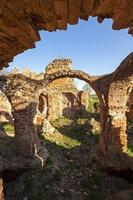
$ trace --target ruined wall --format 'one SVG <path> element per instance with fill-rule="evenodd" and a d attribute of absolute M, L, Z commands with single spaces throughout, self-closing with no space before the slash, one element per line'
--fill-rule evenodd
<path fill-rule="evenodd" d="M 15 136 L 14 143 L 17 150 L 20 154 L 27 156 L 34 156 L 34 151 L 37 147 L 38 152 L 44 155 L 44 159 L 47 157 L 46 150 L 44 154 L 42 148 L 37 136 L 36 126 L 33 122 L 34 117 L 36 113 L 38 100 L 39 98 L 40 92 L 44 92 L 44 96 L 47 91 L 46 89 L 51 82 L 57 79 L 68 77 L 71 78 L 78 78 L 85 81 L 92 86 L 96 93 L 100 101 L 101 107 L 101 124 L 102 132 L 99 146 L 102 152 L 107 155 L 120 154 L 127 151 L 126 119 L 127 105 L 133 86 L 133 52 L 123 60 L 119 66 L 113 73 L 107 75 L 96 77 L 98 76 L 91 76 L 81 71 L 62 71 L 52 74 L 44 74 L 44 79 L 40 80 L 36 80 L 25 76 L 22 74 L 15 74 L 11 75 L 1 76 L 0 88 L 6 95 L 9 98 L 12 105 L 15 129 Z M 70 106 L 76 103 L 74 100 L 70 102 Z M 67 96 L 69 100 L 71 98 Z"/>
<path fill-rule="evenodd" d="M 81 103 L 82 109 L 83 109 L 87 110 L 88 106 L 88 96 L 89 98 L 88 93 L 87 91 L 80 91 L 78 94 L 80 101 L 80 105 Z"/>
<path fill-rule="evenodd" d="M 37 126 L 41 126 L 44 120 L 44 118 L 48 118 L 50 120 L 54 120 L 61 117 L 75 118 L 79 112 L 83 112 L 87 110 L 88 102 L 88 95 L 84 92 L 79 92 L 76 87 L 76 85 L 74 81 L 74 79 L 65 77 L 66 78 L 62 78 L 55 80 L 51 83 L 45 88 L 43 89 L 41 94 L 38 98 L 38 106 L 37 113 L 35 117 L 34 122 Z M 68 72 L 72 70 L 72 61 L 69 59 L 55 59 L 46 67 L 45 74 L 50 75 L 57 72 L 59 73 L 62 72 Z M 0 95 L 0 112 L 1 110 L 0 120 L 7 120 L 7 115 L 11 116 L 11 106 L 7 99 L 1 93 Z M 39 81 L 39 80 L 43 81 L 44 73 L 38 74 L 31 72 L 28 68 L 23 71 L 23 75 L 26 77 L 34 79 Z M 13 70 L 12 75 L 19 75 L 20 72 L 17 70 Z"/>
<path fill-rule="evenodd" d="M 63 78 L 55 80 L 51 83 L 50 83 L 46 89 L 47 96 L 48 100 L 48 114 L 47 118 L 50 120 L 53 120 L 64 116 L 69 118 L 73 118 L 76 117 L 80 109 L 81 110 L 86 111 L 88 104 L 88 95 L 83 95 L 84 93 L 83 91 L 80 95 L 78 90 L 76 87 L 76 83 L 75 85 L 74 79 L 65 77 L 67 78 Z M 72 61 L 69 59 L 56 59 L 46 67 L 45 74 L 53 74 L 57 72 L 70 72 L 68 71 L 72 70 Z"/>

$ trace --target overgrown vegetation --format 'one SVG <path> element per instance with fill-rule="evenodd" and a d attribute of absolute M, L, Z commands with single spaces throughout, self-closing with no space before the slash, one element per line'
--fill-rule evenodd
<path fill-rule="evenodd" d="M 48 141 L 56 144 L 57 145 L 67 149 L 70 149 L 83 144 L 86 144 L 90 133 L 87 130 L 89 129 L 89 125 L 91 127 L 89 124 L 88 118 L 86 119 L 79 118 L 79 119 L 72 120 L 65 118 L 59 118 L 61 119 L 57 119 L 51 122 L 52 125 L 55 129 L 56 130 L 52 133 L 49 132 L 45 134 L 46 133 L 42 133 L 41 136 L 41 138 L 45 139 L 48 143 Z M 99 127 L 92 131 L 92 135 L 95 135 L 96 137 L 99 135 L 100 131 Z"/>
<path fill-rule="evenodd" d="M 7 135 L 8 136 L 13 137 L 14 135 L 14 126 L 8 123 L 1 123 L 0 126 L 0 130 L 4 131 Z"/>
<path fill-rule="evenodd" d="M 128 149 L 127 154 L 131 157 L 133 157 L 133 145 L 131 146 L 129 146 Z"/>
<path fill-rule="evenodd" d="M 72 120 L 64 118 L 53 121 L 52 123 L 61 137 L 57 137 L 58 145 L 53 139 L 56 135 L 56 131 L 52 136 L 52 140 L 50 134 L 48 134 L 49 140 L 44 137 L 46 136 L 40 137 L 41 143 L 45 142 L 46 147 L 49 152 L 49 158 L 46 164 L 44 169 L 35 170 L 31 170 L 27 172 L 13 182 L 9 183 L 6 187 L 6 199 L 15 200 L 27 199 L 30 200 L 43 200 L 41 199 L 50 200 L 100 200 L 111 199 L 112 195 L 117 191 L 124 189 L 129 188 L 129 184 L 125 180 L 117 178 L 110 177 L 105 173 L 101 172 L 97 164 L 95 150 L 98 143 L 98 138 L 100 133 L 94 132 L 95 133 L 88 132 L 88 128 L 86 129 L 86 124 L 88 119 L 78 119 Z M 79 145 L 74 143 L 75 140 L 81 144 Z"/>
<path fill-rule="evenodd" d="M 98 97 L 95 95 L 91 95 L 89 96 L 88 107 L 88 112 L 91 113 L 95 113 L 93 112 L 98 113 L 99 113 L 100 105 Z"/>
<path fill-rule="evenodd" d="M 100 105 L 96 96 L 91 96 L 90 100 L 91 102 L 90 109 L 90 113 L 88 113 L 87 118 L 79 118 L 72 120 L 65 118 L 61 118 L 51 122 L 55 129 L 54 133 L 50 133 L 46 134 L 41 133 L 40 138 L 41 143 L 45 143 L 47 149 L 49 153 L 49 158 L 46 164 L 44 169 L 35 170 L 31 170 L 27 172 L 12 182 L 6 185 L 6 192 L 5 197 L 6 199 L 15 200 L 27 199 L 28 200 L 43 200 L 41 199 L 50 200 L 100 200 L 111 199 L 115 192 L 120 192 L 118 191 L 129 189 L 130 185 L 126 180 L 114 177 L 111 177 L 107 174 L 101 171 L 96 161 L 96 149 L 99 139 L 100 129 L 98 128 L 90 129 L 90 122 L 91 118 L 98 119 L 99 115 L 98 110 L 95 109 L 94 104 L 96 102 Z M 8 124 L 3 124 L 1 127 L 5 132 L 13 136 L 14 132 L 14 127 Z M 129 145 L 128 154 L 129 156 L 133 156 L 133 146 Z M 128 122 L 128 129 L 132 133 L 133 124 L 132 122 Z"/>

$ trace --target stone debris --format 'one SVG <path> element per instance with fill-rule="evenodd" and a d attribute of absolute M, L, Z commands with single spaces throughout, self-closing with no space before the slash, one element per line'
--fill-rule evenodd
<path fill-rule="evenodd" d="M 33 123 L 35 118 L 38 107 L 38 100 L 41 93 L 42 92 L 47 90 L 48 85 L 57 79 L 66 78 L 78 78 L 87 82 L 95 91 L 99 99 L 100 103 L 101 125 L 101 129 L 102 133 L 100 137 L 99 150 L 105 155 L 109 155 L 125 153 L 127 152 L 127 143 L 126 122 L 127 103 L 132 89 L 133 79 L 133 53 L 130 53 L 124 60 L 114 72 L 110 74 L 102 76 L 91 76 L 81 71 L 72 70 L 66 71 L 61 70 L 52 74 L 44 74 L 44 79 L 34 79 L 19 73 L 10 75 L 1 76 L 1 83 L 0 88 L 6 96 L 10 102 L 12 106 L 12 114 L 14 121 L 15 131 L 14 144 L 16 149 L 19 154 L 26 156 L 34 156 L 34 148 L 35 144 L 39 155 L 45 159 L 46 159 L 47 155 L 41 155 L 48 150 L 42 151 L 42 147 L 37 135 L 37 125 Z M 46 114 L 46 111 L 43 113 Z"/>

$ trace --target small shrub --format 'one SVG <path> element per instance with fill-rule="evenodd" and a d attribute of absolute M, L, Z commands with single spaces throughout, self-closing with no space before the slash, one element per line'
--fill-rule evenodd
<path fill-rule="evenodd" d="M 9 124 L 5 124 L 7 125 L 3 125 L 3 127 L 4 131 L 8 134 L 6 135 L 13 136 L 14 136 L 14 131 L 15 133 L 14 128 L 15 127 Z"/>
<path fill-rule="evenodd" d="M 128 151 L 127 152 L 128 156 L 133 157 L 133 146 L 129 146 L 131 147 L 128 147 Z"/>
<path fill-rule="evenodd" d="M 88 112 L 90 113 L 99 112 L 99 110 L 100 104 L 97 96 L 95 95 L 89 97 L 88 108 Z"/>

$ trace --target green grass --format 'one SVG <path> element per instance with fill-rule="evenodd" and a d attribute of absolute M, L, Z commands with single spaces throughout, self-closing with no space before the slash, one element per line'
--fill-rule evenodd
<path fill-rule="evenodd" d="M 56 131 L 58 132 L 54 132 L 54 134 L 52 134 L 46 135 L 42 133 L 41 138 L 47 140 L 49 142 L 54 143 L 59 146 L 64 148 L 69 149 L 74 148 L 76 146 L 80 146 L 81 144 L 81 142 L 77 141 L 79 140 L 73 139 L 72 138 L 65 135 L 62 135 L 60 132 Z"/>
<path fill-rule="evenodd" d="M 128 147 L 128 151 L 127 152 L 128 156 L 133 157 L 133 146 L 129 146 L 131 147 Z"/>
<path fill-rule="evenodd" d="M 15 133 L 14 128 L 15 127 L 9 124 L 5 124 L 7 125 L 3 125 L 4 130 L 8 135 L 13 136 L 14 136 L 14 131 Z"/>
<path fill-rule="evenodd" d="M 14 134 L 15 130 L 14 132 L 14 126 L 7 123 L 1 123 L 0 125 L 0 129 L 4 131 L 4 132 L 8 134 L 9 133 L 10 134 Z"/>
<path fill-rule="evenodd" d="M 90 113 L 94 113 L 95 111 L 95 106 L 94 106 L 95 104 L 98 112 L 98 108 L 100 105 L 98 97 L 95 95 L 91 95 L 90 97 L 89 95 L 88 108 L 88 112 Z"/>

